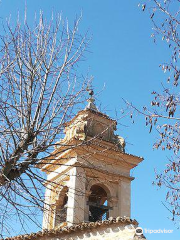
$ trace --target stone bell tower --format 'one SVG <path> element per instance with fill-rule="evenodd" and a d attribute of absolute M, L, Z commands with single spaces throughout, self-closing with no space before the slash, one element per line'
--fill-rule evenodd
<path fill-rule="evenodd" d="M 65 132 L 65 137 L 57 143 L 55 150 L 51 153 L 49 157 L 42 161 L 41 170 L 47 174 L 47 178 L 45 198 L 46 203 L 44 208 L 43 229 L 54 229 L 59 226 L 70 225 L 88 221 L 92 222 L 105 220 L 110 217 L 130 217 L 131 193 L 131 182 L 134 178 L 130 177 L 130 170 L 137 166 L 143 159 L 125 152 L 125 142 L 123 138 L 115 134 L 117 122 L 101 112 L 99 112 L 94 103 L 93 92 L 91 91 L 87 107 L 83 110 L 78 112 L 76 116 L 70 121 L 66 123 Z"/>

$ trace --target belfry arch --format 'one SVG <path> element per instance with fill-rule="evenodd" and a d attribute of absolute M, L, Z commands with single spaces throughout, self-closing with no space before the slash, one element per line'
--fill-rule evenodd
<path fill-rule="evenodd" d="M 104 187 L 97 184 L 95 184 L 91 186 L 90 190 L 90 194 L 88 199 L 89 211 L 89 221 L 93 222 L 100 221 L 108 219 L 109 215 L 109 199 L 108 194 L 104 188 Z"/>
<path fill-rule="evenodd" d="M 67 221 L 67 210 L 68 194 L 68 188 L 66 185 L 65 188 L 64 186 L 58 195 L 58 199 L 56 200 L 55 209 L 55 213 L 54 211 L 55 216 L 54 218 L 55 222 L 54 220 L 54 225 L 55 227 L 60 225 L 62 223 Z"/>

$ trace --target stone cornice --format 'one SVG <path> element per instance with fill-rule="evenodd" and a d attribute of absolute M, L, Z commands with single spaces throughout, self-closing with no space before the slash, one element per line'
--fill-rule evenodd
<path fill-rule="evenodd" d="M 99 155 L 110 157 L 116 159 L 123 159 L 127 166 L 128 164 L 130 168 L 131 169 L 137 166 L 143 159 L 144 158 L 140 157 L 130 154 L 122 152 L 113 144 L 109 142 L 105 141 L 101 139 L 90 138 L 86 141 L 81 141 L 74 138 L 73 138 L 65 145 L 58 148 L 49 156 L 45 159 L 40 162 L 40 165 L 37 166 L 40 167 L 42 171 L 46 171 L 46 169 L 50 167 L 54 162 L 54 164 L 61 159 L 68 159 L 64 162 L 67 162 L 69 157 L 73 154 L 79 154 L 81 151 L 81 154 L 86 154 L 87 152 L 90 154 L 95 152 Z M 119 164 L 123 164 L 120 162 L 119 160 Z"/>

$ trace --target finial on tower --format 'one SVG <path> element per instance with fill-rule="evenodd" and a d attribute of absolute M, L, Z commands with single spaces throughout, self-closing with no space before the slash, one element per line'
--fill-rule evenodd
<path fill-rule="evenodd" d="M 94 96 L 94 92 L 92 88 L 87 87 L 87 89 L 86 89 L 89 94 L 90 98 L 87 99 L 88 104 L 85 109 L 85 110 L 90 109 L 95 111 L 99 111 L 98 110 L 95 104 L 94 103 L 95 101 Z"/>

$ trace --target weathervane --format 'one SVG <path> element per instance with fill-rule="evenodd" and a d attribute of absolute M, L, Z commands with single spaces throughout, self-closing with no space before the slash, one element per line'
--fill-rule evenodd
<path fill-rule="evenodd" d="M 89 94 L 90 98 L 88 99 L 87 100 L 88 104 L 85 109 L 90 109 L 96 111 L 98 111 L 97 108 L 94 103 L 95 101 L 94 96 L 94 92 L 92 88 L 91 86 L 91 88 L 87 87 L 86 89 Z"/>
<path fill-rule="evenodd" d="M 90 96 L 91 96 L 92 99 L 94 94 L 94 93 L 93 89 L 91 89 L 87 88 L 87 92 L 88 91 Z"/>

